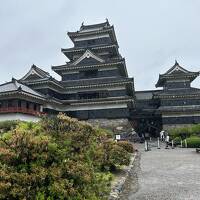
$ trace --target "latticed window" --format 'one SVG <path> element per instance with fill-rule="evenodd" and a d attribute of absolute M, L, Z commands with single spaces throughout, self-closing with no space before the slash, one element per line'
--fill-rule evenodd
<path fill-rule="evenodd" d="M 18 106 L 20 109 L 22 104 L 21 100 L 18 100 Z"/>
<path fill-rule="evenodd" d="M 92 45 L 96 44 L 96 41 L 94 40 L 88 40 L 88 45 Z"/>
<path fill-rule="evenodd" d="M 93 78 L 97 77 L 98 73 L 98 70 L 89 70 L 85 71 L 80 71 L 80 77 L 78 78 L 85 79 L 89 78 Z"/>
<path fill-rule="evenodd" d="M 13 103 L 12 100 L 9 100 L 8 103 L 8 107 L 12 107 Z"/>
<path fill-rule="evenodd" d="M 105 98 L 109 96 L 109 95 L 108 91 L 102 91 L 100 92 L 99 93 L 99 98 Z"/>

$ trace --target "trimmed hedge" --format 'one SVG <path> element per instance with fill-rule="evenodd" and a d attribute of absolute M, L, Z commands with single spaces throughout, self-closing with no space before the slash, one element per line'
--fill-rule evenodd
<path fill-rule="evenodd" d="M 174 139 L 178 137 L 183 139 L 188 138 L 192 136 L 200 136 L 200 124 L 194 124 L 196 125 L 187 126 L 189 127 L 176 128 L 169 130 L 169 134 L 172 139 Z"/>
<path fill-rule="evenodd" d="M 200 148 L 200 137 L 195 136 L 191 136 L 193 137 L 187 138 L 187 147 L 190 148 Z"/>

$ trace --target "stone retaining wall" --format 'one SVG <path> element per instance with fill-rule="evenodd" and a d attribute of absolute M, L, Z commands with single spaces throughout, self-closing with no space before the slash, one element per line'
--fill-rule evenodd
<path fill-rule="evenodd" d="M 163 130 L 169 131 L 170 130 L 176 128 L 180 128 L 189 127 L 193 125 L 191 124 L 175 124 L 171 125 L 163 125 Z"/>
<path fill-rule="evenodd" d="M 112 130 L 114 132 L 119 132 L 117 133 L 124 132 L 130 132 L 132 129 L 132 127 L 128 119 L 122 118 L 124 119 L 92 119 L 88 120 L 89 123 L 94 125 L 95 126 L 99 126 L 99 127 Z"/>
<path fill-rule="evenodd" d="M 121 169 L 124 171 L 123 175 L 119 177 L 115 180 L 114 184 L 112 184 L 111 192 L 109 197 L 108 200 L 115 200 L 119 199 L 120 195 L 119 197 L 120 193 L 124 190 L 123 189 L 128 177 L 129 177 L 131 171 L 134 165 L 134 162 L 137 155 L 137 153 L 134 153 L 132 157 L 131 158 L 130 162 L 128 166 L 124 167 L 124 169 Z"/>

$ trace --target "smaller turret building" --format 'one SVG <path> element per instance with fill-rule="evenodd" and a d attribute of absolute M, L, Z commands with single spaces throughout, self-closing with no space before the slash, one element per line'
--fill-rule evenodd
<path fill-rule="evenodd" d="M 132 114 L 133 120 L 137 126 L 138 130 L 144 132 L 150 132 L 154 135 L 158 135 L 159 131 L 162 129 L 168 130 L 175 127 L 180 127 L 187 126 L 193 124 L 200 123 L 200 89 L 191 87 L 191 82 L 199 76 L 199 72 L 192 72 L 187 70 L 180 66 L 177 60 L 174 65 L 164 74 L 160 74 L 156 87 L 163 87 L 159 90 L 139 91 L 135 91 L 136 101 L 136 108 Z"/>
<path fill-rule="evenodd" d="M 200 89 L 195 88 L 191 87 L 191 82 L 199 76 L 199 72 L 192 72 L 187 70 L 180 66 L 178 62 L 176 61 L 174 66 L 167 71 L 166 73 L 159 75 L 159 79 L 155 87 L 163 87 L 162 91 L 156 93 L 154 98 L 160 100 L 160 106 L 158 109 L 162 116 L 162 124 L 165 129 L 172 128 L 177 126 L 198 123 L 200 122 Z"/>

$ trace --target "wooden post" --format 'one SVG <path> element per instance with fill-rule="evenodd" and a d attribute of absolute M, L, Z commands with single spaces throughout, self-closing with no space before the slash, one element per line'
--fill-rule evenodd
<path fill-rule="evenodd" d="M 174 149 L 174 141 L 172 139 L 172 149 Z"/>
<path fill-rule="evenodd" d="M 145 151 L 147 151 L 147 144 L 146 139 L 144 145 L 145 143 Z"/>
<path fill-rule="evenodd" d="M 148 151 L 148 143 L 145 139 L 145 151 Z"/>
<path fill-rule="evenodd" d="M 181 148 L 183 148 L 183 141 L 181 139 Z"/>
<path fill-rule="evenodd" d="M 185 148 L 187 148 L 187 140 L 185 138 Z"/>
<path fill-rule="evenodd" d="M 157 146 L 158 144 L 157 149 L 160 149 L 160 138 L 158 137 L 157 144 Z"/>

